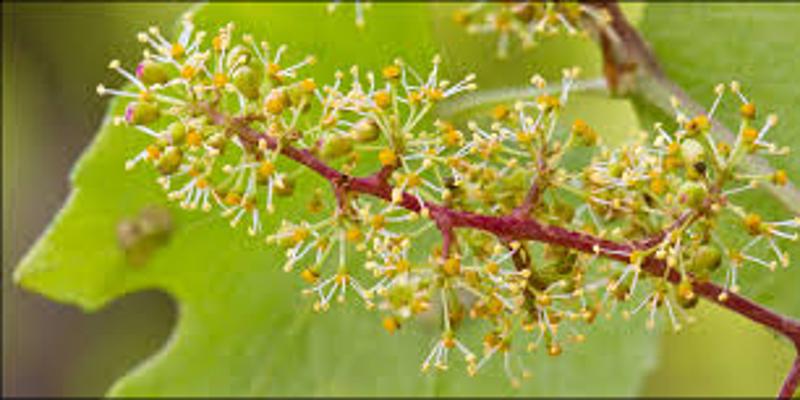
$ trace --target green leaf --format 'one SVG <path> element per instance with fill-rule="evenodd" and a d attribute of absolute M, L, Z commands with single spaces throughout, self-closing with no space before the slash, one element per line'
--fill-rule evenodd
<path fill-rule="evenodd" d="M 421 321 L 391 336 L 382 331 L 377 316 L 360 310 L 358 306 L 336 307 L 325 315 L 313 315 L 309 302 L 299 294 L 303 285 L 295 275 L 281 272 L 282 257 L 279 250 L 232 228 L 217 214 L 187 212 L 167 203 L 152 171 L 140 169 L 125 173 L 124 161 L 141 150 L 145 139 L 130 129 L 114 126 L 107 120 L 73 172 L 73 192 L 57 218 L 19 266 L 15 276 L 20 285 L 54 299 L 92 311 L 125 294 L 144 289 L 164 290 L 176 299 L 180 317 L 172 337 L 162 350 L 115 384 L 109 394 L 123 396 L 170 395 L 350 395 L 582 394 L 633 395 L 654 363 L 656 336 L 630 324 L 598 323 L 587 332 L 588 342 L 552 360 L 542 354 L 524 355 L 535 377 L 517 392 L 510 387 L 498 362 L 475 379 L 456 369 L 441 375 L 423 375 L 418 368 L 437 333 L 430 322 Z M 346 69 L 356 61 L 362 68 L 376 70 L 400 56 L 413 65 L 428 66 L 433 53 L 440 52 L 445 62 L 457 65 L 452 70 L 468 70 L 483 63 L 485 56 L 481 45 L 468 52 L 469 43 L 454 44 L 435 30 L 450 20 L 432 17 L 425 5 L 379 4 L 367 11 L 367 25 L 363 32 L 354 28 L 352 7 L 341 6 L 333 16 L 326 16 L 324 4 L 211 4 L 198 10 L 195 21 L 208 31 L 233 20 L 239 32 L 251 32 L 258 38 L 290 45 L 287 56 L 298 59 L 311 52 L 319 61 L 310 74 L 319 82 L 330 82 L 336 68 Z M 136 216 L 145 206 L 167 207 L 173 220 L 167 244 L 134 249 L 144 262 L 134 266 L 117 239 L 117 229 L 122 220 Z M 606 99 L 588 97 L 582 101 L 588 114 L 582 117 L 615 131 L 628 132 L 638 126 L 629 103 L 617 100 L 599 109 L 594 106 Z M 313 188 L 328 184 L 307 172 L 300 176 L 294 198 L 277 203 L 277 216 L 266 222 L 266 230 L 276 227 L 281 215 L 301 218 Z M 516 64 L 504 68 L 509 75 L 493 75 L 484 82 L 488 86 L 511 86 L 526 82 L 531 72 Z M 577 50 L 565 59 L 583 64 L 587 71 L 599 71 L 597 52 Z M 560 59 L 559 48 L 534 52 L 543 65 Z M 118 114 L 124 104 L 115 101 L 110 108 Z"/>
<path fill-rule="evenodd" d="M 800 36 L 800 26 L 796 22 L 800 14 L 800 4 L 727 4 L 715 3 L 693 4 L 661 4 L 648 4 L 639 25 L 643 35 L 650 44 L 667 75 L 701 105 L 710 105 L 715 97 L 713 87 L 719 82 L 741 81 L 744 92 L 757 106 L 762 116 L 773 112 L 781 117 L 778 126 L 770 131 L 770 140 L 782 146 L 800 147 L 800 139 L 795 128 L 800 122 L 796 107 L 800 102 L 800 94 L 794 84 L 800 71 L 800 59 L 796 55 L 796 38 Z M 749 266 L 742 270 L 741 286 L 744 294 L 795 317 L 800 316 L 800 293 L 796 290 L 800 277 L 800 269 L 796 266 L 800 257 L 800 246 L 796 243 L 784 243 L 794 265 L 771 274 L 766 269 Z M 789 218 L 793 215 L 779 202 L 765 193 L 754 195 L 744 195 L 733 198 L 737 203 L 749 206 L 769 220 L 781 220 Z M 800 181 L 800 166 L 795 152 L 786 157 L 775 157 L 768 159 L 774 167 L 785 169 L 796 186 Z M 658 120 L 671 121 L 671 117 L 647 104 L 638 101 L 636 105 L 645 126 Z M 734 130 L 738 127 L 736 111 L 727 108 L 720 115 L 723 123 Z M 747 239 L 734 224 L 727 237 L 732 243 L 745 244 Z"/>

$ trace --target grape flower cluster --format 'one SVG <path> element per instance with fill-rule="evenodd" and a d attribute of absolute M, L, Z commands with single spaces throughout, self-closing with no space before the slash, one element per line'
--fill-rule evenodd
<path fill-rule="evenodd" d="M 655 125 L 653 138 L 636 140 L 617 149 L 604 148 L 598 131 L 581 119 L 564 122 L 560 118 L 579 71 L 565 69 L 560 90 L 494 108 L 489 118 L 460 125 L 434 117 L 438 103 L 476 89 L 473 74 L 451 82 L 440 76 L 441 57 L 434 57 L 428 72 L 422 73 L 398 58 L 375 73 L 355 66 L 322 84 L 307 76 L 314 57 L 294 58 L 286 48 L 237 34 L 230 23 L 208 37 L 187 16 L 177 39 L 168 41 L 155 27 L 137 35 L 147 50 L 131 72 L 115 60 L 108 64 L 130 83 L 121 89 L 98 86 L 98 94 L 123 98 L 127 107 L 113 121 L 149 138 L 149 144 L 125 164 L 127 168 L 152 167 L 169 198 L 185 208 L 214 212 L 286 251 L 284 270 L 295 272 L 307 286 L 303 293 L 313 297 L 313 309 L 322 312 L 351 298 L 382 315 L 381 324 L 391 334 L 423 315 L 436 316 L 441 330 L 421 363 L 422 370 L 447 369 L 453 359 L 462 359 L 469 374 L 477 374 L 490 360 L 499 358 L 513 385 L 528 374 L 519 362 L 525 352 L 542 349 L 552 357 L 585 339 L 586 327 L 600 316 L 644 314 L 648 329 L 661 317 L 677 330 L 692 317 L 685 311 L 698 303 L 692 285 L 724 275 L 724 296 L 738 291 L 741 268 L 774 268 L 790 264 L 783 246 L 799 237 L 800 217 L 771 222 L 737 203 L 737 196 L 762 184 L 785 185 L 789 179 L 782 169 L 765 175 L 746 175 L 740 168 L 749 154 L 785 155 L 789 151 L 769 141 L 769 131 L 778 123 L 774 115 L 764 117 L 736 82 L 715 87 L 717 97 L 707 114 L 687 115 L 675 101 L 675 123 Z M 330 194 L 318 188 L 307 205 L 315 220 L 293 220 L 289 215 L 275 216 L 276 197 L 294 196 L 298 168 L 309 168 L 331 182 Z M 513 17 L 504 33 L 528 34 L 527 22 L 547 31 L 556 20 L 569 29 L 573 14 L 550 14 L 555 9 L 534 4 L 529 18 L 514 5 L 508 11 Z M 742 121 L 735 142 L 717 141 L 711 133 L 712 120 L 731 102 Z M 742 227 L 750 238 L 745 244 L 727 243 L 718 233 L 731 224 Z M 572 151 L 592 155 L 579 164 L 563 162 Z M 468 325 L 483 332 L 476 343 L 460 333 Z M 654 260 L 665 265 L 663 274 L 647 273 L 644 266 Z M 265 232 L 264 219 L 282 218 L 278 231 Z M 542 229 L 529 234 L 514 229 L 534 223 Z M 464 19 L 482 30 L 472 7 Z M 534 75 L 530 84 L 544 90 L 545 79 Z M 372 176 L 354 176 L 354 170 L 374 169 Z M 541 231 L 559 239 L 531 240 Z M 678 273 L 680 282 L 669 282 L 668 275 Z M 593 240 L 589 249 L 575 243 Z M 300 163 L 281 163 L 283 157 Z"/>
<path fill-rule="evenodd" d="M 523 49 L 529 49 L 535 46 L 541 38 L 564 33 L 573 36 L 587 35 L 593 27 L 603 27 L 609 22 L 609 15 L 592 6 L 575 2 L 525 1 L 494 2 L 480 1 L 454 11 L 453 18 L 458 24 L 463 26 L 469 34 L 492 35 L 497 36 L 497 45 L 496 54 L 498 58 L 507 58 L 512 45 L 512 40 L 518 41 Z"/>

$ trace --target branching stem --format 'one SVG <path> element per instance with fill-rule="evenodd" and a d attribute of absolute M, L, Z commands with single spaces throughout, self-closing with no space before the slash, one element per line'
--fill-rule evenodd
<path fill-rule="evenodd" d="M 689 213 L 679 217 L 674 224 L 652 238 L 644 241 L 627 243 L 615 242 L 585 233 L 543 223 L 529 216 L 515 213 L 507 215 L 486 215 L 452 209 L 432 202 L 421 203 L 417 197 L 405 192 L 397 205 L 418 214 L 426 207 L 442 233 L 444 246 L 443 254 L 447 254 L 453 239 L 453 229 L 458 228 L 468 228 L 481 230 L 490 233 L 507 242 L 528 240 L 561 246 L 581 252 L 596 254 L 602 257 L 628 263 L 633 251 L 640 250 L 660 241 L 672 230 L 694 217 Z M 235 133 L 245 145 L 255 147 L 262 141 L 271 149 L 279 151 L 285 156 L 305 166 L 333 184 L 335 188 L 345 188 L 349 193 L 367 195 L 389 201 L 392 197 L 392 188 L 380 172 L 364 177 L 351 177 L 328 165 L 309 151 L 288 145 L 278 146 L 277 139 L 259 132 L 248 126 L 230 121 L 224 115 L 207 106 L 206 111 L 216 124 L 236 127 Z M 770 329 L 790 340 L 800 350 L 800 321 L 782 315 L 738 294 L 725 291 L 721 286 L 709 281 L 698 281 L 693 283 L 694 293 Z M 674 268 L 668 271 L 665 261 L 649 256 L 640 265 L 644 271 L 655 276 L 664 276 L 675 285 L 681 281 L 681 275 Z M 796 361 L 782 391 L 782 395 L 795 389 L 800 379 L 800 367 Z M 517 268 L 525 267 L 523 255 L 514 259 Z M 719 295 L 726 293 L 725 300 Z M 348 182 L 342 186 L 337 182 Z"/>

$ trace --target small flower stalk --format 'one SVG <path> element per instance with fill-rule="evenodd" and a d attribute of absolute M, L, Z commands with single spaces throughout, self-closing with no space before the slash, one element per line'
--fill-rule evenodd
<path fill-rule="evenodd" d="M 675 121 L 656 125 L 651 136 L 615 149 L 604 148 L 600 133 L 582 119 L 565 121 L 562 115 L 579 70 L 564 70 L 559 95 L 545 94 L 497 107 L 490 117 L 460 125 L 434 117 L 437 105 L 476 89 L 474 74 L 451 80 L 441 76 L 442 57 L 436 56 L 425 66 L 412 66 L 397 58 L 375 72 L 352 66 L 321 83 L 309 76 L 316 58 L 239 33 L 231 23 L 206 35 L 187 16 L 177 39 L 169 40 L 154 27 L 138 35 L 146 50 L 140 63 L 129 71 L 115 60 L 108 65 L 129 82 L 123 89 L 98 86 L 98 93 L 123 99 L 127 106 L 114 122 L 131 128 L 125 134 L 143 135 L 149 143 L 126 163 L 125 169 L 151 167 L 168 198 L 183 207 L 216 214 L 285 251 L 284 271 L 297 274 L 318 313 L 351 300 L 382 315 L 378 320 L 389 334 L 398 332 L 421 317 L 436 317 L 440 331 L 420 364 L 421 371 L 448 370 L 453 359 L 462 359 L 469 375 L 479 374 L 491 362 L 500 364 L 514 386 L 530 375 L 525 366 L 531 352 L 555 357 L 586 340 L 586 328 L 601 316 L 631 318 L 652 330 L 662 321 L 678 331 L 694 320 L 688 311 L 698 303 L 697 285 L 718 280 L 722 286 L 719 302 L 740 290 L 740 268 L 774 269 L 791 265 L 785 247 L 798 240 L 800 216 L 773 221 L 749 210 L 739 198 L 762 185 L 785 185 L 790 179 L 783 170 L 757 176 L 742 172 L 747 155 L 785 156 L 789 150 L 772 141 L 770 134 L 779 120 L 762 112 L 736 82 L 714 88 L 717 97 L 707 114 L 689 115 L 675 101 Z M 512 35 L 529 47 L 541 35 L 563 30 L 578 34 L 583 18 L 603 18 L 583 5 L 563 3 L 516 3 L 512 4 L 478 4 L 465 8 L 458 18 L 471 32 L 499 34 L 498 55 L 506 55 Z M 294 196 L 300 168 L 308 168 L 330 181 L 331 191 L 315 191 L 307 207 L 314 220 L 296 220 L 280 211 L 277 198 Z M 729 144 L 712 136 L 712 123 L 731 106 L 741 121 L 736 141 Z M 746 243 L 729 242 L 718 233 L 733 223 L 749 235 Z M 566 155 L 576 150 L 593 155 L 581 165 L 565 164 Z M 267 218 L 283 221 L 275 233 L 264 230 Z M 483 332 L 478 341 L 463 333 L 466 326 Z M 544 89 L 546 80 L 536 75 L 530 84 Z"/>

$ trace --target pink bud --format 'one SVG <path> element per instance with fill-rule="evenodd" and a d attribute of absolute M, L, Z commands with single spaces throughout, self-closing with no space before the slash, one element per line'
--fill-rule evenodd
<path fill-rule="evenodd" d="M 142 79 L 144 71 L 144 66 L 145 68 L 144 62 L 138 64 L 135 70 L 136 77 L 140 79 Z"/>

